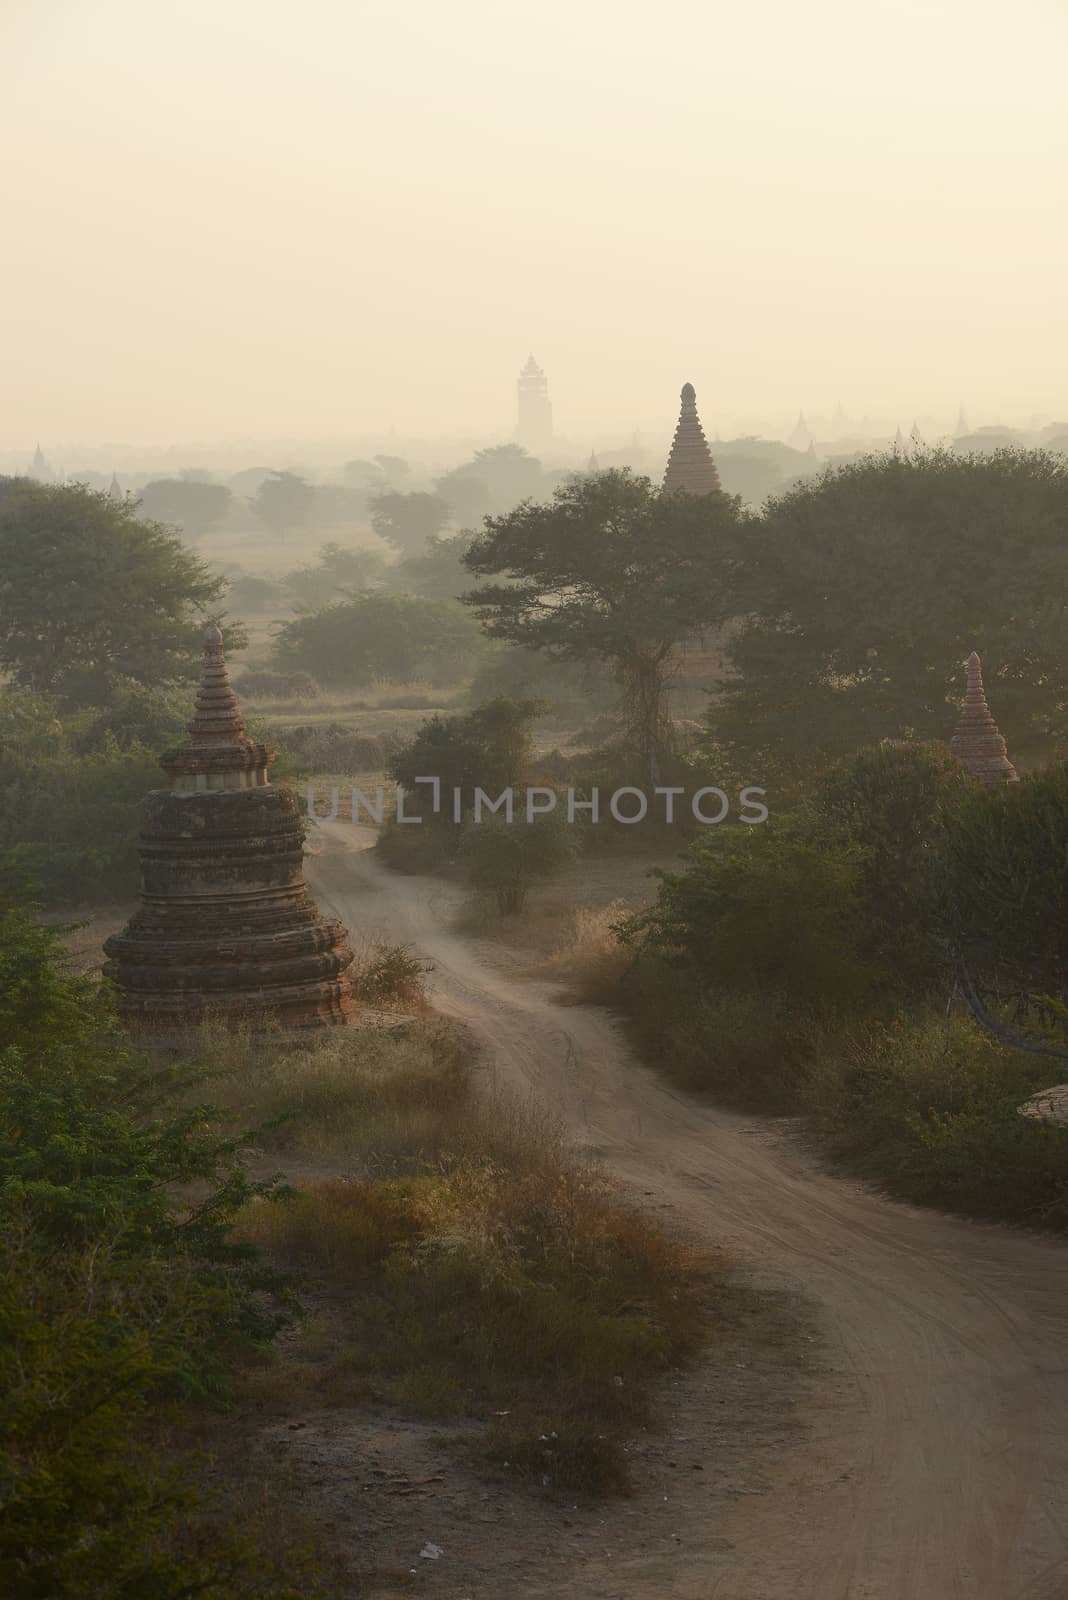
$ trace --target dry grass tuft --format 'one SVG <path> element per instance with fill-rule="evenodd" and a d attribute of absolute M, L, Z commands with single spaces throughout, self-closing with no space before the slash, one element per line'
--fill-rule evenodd
<path fill-rule="evenodd" d="M 580 905 L 572 910 L 564 934 L 549 954 L 528 968 L 529 976 L 559 981 L 565 985 L 559 999 L 568 1004 L 608 1004 L 618 1000 L 620 987 L 634 962 L 634 952 L 619 943 L 613 928 L 635 908 L 622 900 L 616 900 L 608 905 L 599 907 Z"/>

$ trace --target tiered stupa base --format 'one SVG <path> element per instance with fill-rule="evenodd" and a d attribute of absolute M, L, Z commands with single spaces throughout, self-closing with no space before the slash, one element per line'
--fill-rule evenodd
<path fill-rule="evenodd" d="M 141 848 L 143 902 L 125 930 L 107 941 L 105 975 L 115 982 L 120 1014 L 138 1032 L 173 1034 L 215 1019 L 233 1027 L 309 1029 L 346 1023 L 351 1006 L 348 970 L 354 958 L 342 923 L 321 916 L 303 881 L 303 825 L 291 791 L 271 786 L 265 774 L 271 753 L 246 738 L 222 659 L 221 637 L 214 628 L 207 634 L 205 678 L 187 745 L 161 759 L 173 787 L 146 796 Z"/>

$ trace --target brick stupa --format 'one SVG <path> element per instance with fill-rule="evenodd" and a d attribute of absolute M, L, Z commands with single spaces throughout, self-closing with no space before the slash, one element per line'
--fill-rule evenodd
<path fill-rule="evenodd" d="M 105 974 L 116 986 L 120 1013 L 134 1031 L 172 1034 L 215 1016 L 228 1025 L 306 1029 L 346 1023 L 351 1005 L 347 970 L 354 959 L 342 923 L 321 916 L 303 881 L 303 824 L 292 791 L 270 785 L 267 771 L 273 752 L 248 737 L 226 669 L 221 631 L 211 626 L 204 633 L 204 675 L 186 745 L 160 757 L 170 787 L 150 792 L 145 799 L 141 837 L 142 903 L 125 930 L 107 941 Z"/>
<path fill-rule="evenodd" d="M 983 684 L 980 657 L 973 651 L 966 662 L 966 692 L 964 706 L 956 731 L 949 743 L 949 749 L 969 776 L 986 785 L 1019 781 L 1017 772 L 1008 758 L 1006 744 L 988 707 Z"/>
<path fill-rule="evenodd" d="M 696 406 L 696 394 L 692 384 L 686 382 L 681 391 L 681 409 L 669 456 L 662 487 L 666 494 L 681 491 L 697 496 L 719 491 L 721 487 L 718 471 L 702 428 Z"/>

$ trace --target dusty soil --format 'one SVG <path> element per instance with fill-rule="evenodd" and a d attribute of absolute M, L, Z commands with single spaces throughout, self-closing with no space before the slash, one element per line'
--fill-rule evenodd
<path fill-rule="evenodd" d="M 273 1440 L 307 1487 L 327 1496 L 345 1533 L 373 1549 L 383 1595 L 421 1592 L 448 1600 L 572 1596 L 582 1600 L 1057 1600 L 1068 1597 L 1068 1518 L 1062 1493 L 1068 1461 L 1068 1255 L 1061 1243 L 903 1207 L 817 1169 L 780 1126 L 694 1103 L 638 1065 L 606 1012 L 556 1004 L 551 988 L 515 977 L 500 953 L 452 932 L 463 897 L 458 886 L 386 872 L 366 849 L 371 831 L 341 824 L 323 830 L 308 874 L 319 899 L 355 931 L 410 943 L 435 965 L 429 982 L 437 1009 L 468 1023 L 497 1079 L 557 1109 L 578 1143 L 596 1151 L 645 1200 L 746 1260 L 768 1306 L 815 1302 L 818 1325 L 796 1415 L 789 1414 L 789 1381 L 770 1352 L 742 1366 L 720 1365 L 683 1377 L 669 1431 L 635 1441 L 638 1492 L 632 1500 L 591 1512 L 575 1512 L 471 1480 L 434 1450 L 432 1432 L 390 1419 L 332 1413 L 280 1425 Z M 430 1540 L 442 1554 L 420 1557 L 417 1541 Z"/>

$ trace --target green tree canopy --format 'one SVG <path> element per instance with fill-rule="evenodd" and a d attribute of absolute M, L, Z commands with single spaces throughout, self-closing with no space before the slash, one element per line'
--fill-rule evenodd
<path fill-rule="evenodd" d="M 324 686 L 361 687 L 376 681 L 407 682 L 423 680 L 436 684 L 454 683 L 471 671 L 482 644 L 479 628 L 468 612 L 457 602 L 370 590 L 311 614 L 299 616 L 286 624 L 277 633 L 273 658 L 282 669 L 307 671 Z"/>
<path fill-rule="evenodd" d="M 103 705 L 116 684 L 126 679 L 149 686 L 196 678 L 199 667 L 204 620 L 217 620 L 217 604 L 226 587 L 168 528 L 140 518 L 132 501 L 118 502 L 79 486 L 44 486 L 25 479 L 0 480 L 0 664 L 19 684 L 40 691 L 58 691 L 83 703 Z M 228 643 L 244 643 L 231 626 Z"/>
<path fill-rule="evenodd" d="M 466 595 L 489 634 L 562 660 L 607 662 L 623 689 L 633 743 L 654 779 L 660 755 L 671 743 L 665 693 L 677 644 L 720 623 L 734 611 L 731 577 L 737 562 L 737 536 L 745 518 L 738 501 L 726 495 L 661 495 L 646 478 L 615 469 L 595 476 L 574 476 L 558 489 L 547 506 L 525 502 L 506 515 L 488 519 L 466 557 L 466 566 L 477 575 L 505 577 L 506 582 L 486 585 Z"/>
<path fill-rule="evenodd" d="M 1041 451 L 1001 450 L 988 457 L 964 457 L 939 449 L 905 455 L 869 456 L 790 489 L 770 503 L 750 544 L 744 609 L 750 619 L 730 648 L 738 676 L 726 685 L 709 716 L 714 738 L 750 759 L 759 753 L 763 772 L 798 773 L 885 738 L 948 739 L 955 725 L 964 687 L 963 661 L 974 648 L 982 655 L 988 697 L 1014 758 L 1047 754 L 1066 731 L 1068 688 L 1064 646 L 1068 598 L 1068 461 Z"/>
<path fill-rule="evenodd" d="M 140 492 L 140 515 L 147 519 L 178 526 L 189 536 L 196 537 L 212 532 L 225 520 L 232 501 L 232 491 L 228 486 L 182 477 L 153 480 L 146 484 Z"/>
<path fill-rule="evenodd" d="M 369 503 L 371 525 L 376 533 L 405 554 L 418 552 L 429 538 L 439 534 L 446 525 L 451 514 L 449 503 L 437 495 L 420 491 L 403 493 L 391 491 L 372 497 Z"/>
<path fill-rule="evenodd" d="M 280 536 L 307 527 L 311 521 L 316 501 L 316 490 L 305 478 L 292 472 L 272 470 L 249 501 L 251 508 L 271 532 Z"/>

